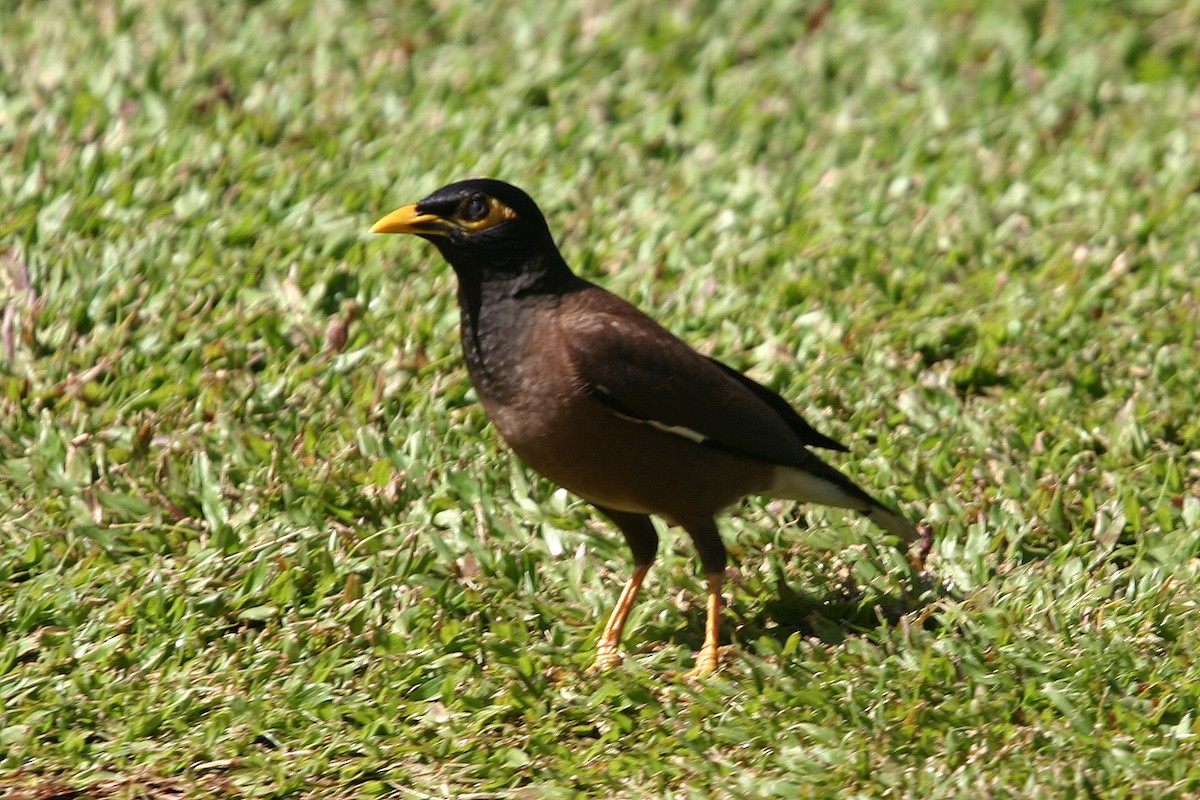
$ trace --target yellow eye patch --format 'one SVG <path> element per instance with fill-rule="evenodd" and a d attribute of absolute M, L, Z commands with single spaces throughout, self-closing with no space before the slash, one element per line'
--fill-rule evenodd
<path fill-rule="evenodd" d="M 462 228 L 469 231 L 475 231 L 487 229 L 508 220 L 514 219 L 518 216 L 511 208 L 493 197 L 477 195 L 463 201 L 457 209 L 455 221 Z"/>

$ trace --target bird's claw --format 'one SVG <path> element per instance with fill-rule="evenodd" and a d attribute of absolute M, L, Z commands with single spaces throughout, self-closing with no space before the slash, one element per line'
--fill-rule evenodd
<path fill-rule="evenodd" d="M 602 644 L 597 647 L 595 659 L 587 671 L 588 674 L 596 674 L 608 671 L 618 667 L 623 663 L 623 658 L 619 650 L 616 646 L 608 644 Z"/>
<path fill-rule="evenodd" d="M 691 669 L 682 676 L 687 680 L 704 678 L 715 673 L 718 667 L 719 657 L 716 651 L 701 650 L 697 657 L 695 666 Z"/>

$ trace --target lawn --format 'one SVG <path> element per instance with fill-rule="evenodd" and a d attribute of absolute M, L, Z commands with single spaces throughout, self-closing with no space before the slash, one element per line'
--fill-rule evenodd
<path fill-rule="evenodd" d="M 916 798 L 1200 798 L 1200 3 L 1190 0 L 967 2 L 963 0 L 504 3 L 263 0 L 227 3 L 6 2 L 0 23 L 0 711 L 0 794 L 22 800 L 82 798 Z M 852 453 L 831 460 L 935 533 L 921 583 L 869 525 L 839 512 L 751 498 L 720 521 L 731 553 L 722 672 L 708 681 L 683 680 L 703 633 L 703 577 L 687 536 L 670 530 L 627 633 L 624 668 L 590 676 L 590 652 L 630 566 L 624 542 L 582 502 L 531 474 L 507 450 L 477 404 L 462 362 L 452 272 L 423 241 L 367 234 L 380 214 L 471 174 L 518 183 L 540 202 L 568 260 L 581 274 L 629 298 L 688 341 L 779 391 Z"/>

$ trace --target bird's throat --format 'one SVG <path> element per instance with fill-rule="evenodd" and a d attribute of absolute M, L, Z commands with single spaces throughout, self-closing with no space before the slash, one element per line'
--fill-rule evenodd
<path fill-rule="evenodd" d="M 552 294 L 530 296 L 514 293 L 511 286 L 460 282 L 459 295 L 461 334 L 465 359 L 472 382 L 481 400 L 490 405 L 509 405 L 519 393 L 525 377 L 522 368 L 524 354 L 536 333 L 533 321 L 538 311 L 547 305 L 557 303 L 559 296 Z"/>

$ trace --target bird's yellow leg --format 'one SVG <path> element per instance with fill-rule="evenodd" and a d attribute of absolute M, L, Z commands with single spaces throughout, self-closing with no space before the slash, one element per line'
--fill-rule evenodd
<path fill-rule="evenodd" d="M 589 671 L 595 672 L 616 667 L 621 663 L 620 644 L 624 627 L 638 595 L 643 581 L 650 567 L 649 563 L 636 566 L 631 576 L 624 586 L 617 603 L 607 622 L 599 640 L 595 659 Z"/>
<path fill-rule="evenodd" d="M 707 592 L 705 638 L 701 648 L 697 655 L 695 667 L 685 676 L 691 678 L 707 676 L 717 670 L 719 659 L 719 635 L 721 600 L 723 573 L 719 572 L 707 575 Z"/>

